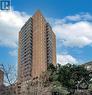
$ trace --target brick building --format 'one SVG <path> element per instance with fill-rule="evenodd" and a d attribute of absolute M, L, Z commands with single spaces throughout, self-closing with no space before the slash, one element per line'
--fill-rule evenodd
<path fill-rule="evenodd" d="M 39 10 L 33 16 L 28 19 L 28 20 L 21 29 L 19 33 L 19 40 L 18 57 L 18 83 L 16 85 L 16 91 L 17 95 L 28 95 L 27 88 L 29 83 L 35 84 L 34 79 L 36 79 L 36 81 L 40 81 L 39 78 L 43 72 L 47 70 L 47 68 L 48 64 L 52 64 L 55 65 L 56 63 L 56 37 L 50 25 L 45 19 Z M 40 90 L 39 91 L 41 83 L 37 83 L 35 87 L 35 85 L 30 85 L 30 90 L 31 95 L 40 95 L 42 94 L 37 94 Z"/>
<path fill-rule="evenodd" d="M 44 72 L 47 68 L 47 65 L 50 64 L 54 64 L 55 66 L 56 62 L 56 37 L 49 23 L 47 23 L 47 22 L 43 16 L 40 11 L 37 11 L 33 16 L 28 19 L 28 20 L 21 29 L 19 33 L 19 40 L 18 57 L 18 80 L 22 82 L 29 80 L 32 78 L 39 77 L 43 71 Z"/>

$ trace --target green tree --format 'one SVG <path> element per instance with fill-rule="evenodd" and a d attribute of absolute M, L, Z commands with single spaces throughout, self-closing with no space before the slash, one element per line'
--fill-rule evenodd
<path fill-rule="evenodd" d="M 54 83 L 59 82 L 57 83 L 61 85 L 56 85 L 56 86 L 55 90 L 57 88 L 61 88 L 59 87 L 61 86 L 68 89 L 69 92 L 74 93 L 74 90 L 77 89 L 77 86 L 80 81 L 81 83 L 84 82 L 88 82 L 88 84 L 90 80 L 89 71 L 86 70 L 83 66 L 79 65 L 73 65 L 75 64 L 72 65 L 68 63 L 69 64 L 67 64 L 63 66 L 62 67 L 59 63 L 57 66 L 52 65 L 54 64 L 50 64 L 48 65 L 47 74 L 48 78 L 48 82 L 53 84 Z M 53 87 L 55 86 L 54 84 Z M 46 78 L 46 75 L 45 76 Z"/>

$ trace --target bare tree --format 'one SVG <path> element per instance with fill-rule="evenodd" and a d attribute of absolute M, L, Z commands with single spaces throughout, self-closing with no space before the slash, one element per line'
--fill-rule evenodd
<path fill-rule="evenodd" d="M 13 65 L 9 65 L 5 66 L 4 64 L 0 64 L 0 70 L 1 68 L 4 73 L 4 81 L 5 87 L 5 91 L 7 94 L 6 95 L 10 94 L 8 95 L 13 95 L 14 93 L 14 89 L 13 89 L 15 85 L 16 81 L 16 75 L 17 77 L 16 72 L 16 67 Z"/>

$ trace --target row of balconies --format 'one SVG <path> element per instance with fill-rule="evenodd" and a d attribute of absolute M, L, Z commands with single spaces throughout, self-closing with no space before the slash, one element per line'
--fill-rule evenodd
<path fill-rule="evenodd" d="M 21 47 L 21 49 L 23 52 L 28 50 L 31 49 L 32 51 L 32 43 L 26 43 L 25 45 Z"/>
<path fill-rule="evenodd" d="M 52 48 L 47 48 L 47 54 L 52 54 Z"/>
<path fill-rule="evenodd" d="M 21 63 L 27 63 L 25 62 L 29 61 L 31 62 L 32 60 L 32 56 L 28 57 L 24 56 L 25 57 L 21 58 Z"/>
<path fill-rule="evenodd" d="M 47 48 L 52 48 L 52 42 L 47 42 Z"/>
<path fill-rule="evenodd" d="M 51 57 L 50 58 L 53 56 L 51 55 L 53 54 L 47 54 L 47 58 Z"/>
<path fill-rule="evenodd" d="M 30 27 L 29 29 L 22 31 L 20 38 L 22 39 L 26 37 L 28 34 L 28 36 L 33 34 L 32 31 L 32 29 Z"/>
<path fill-rule="evenodd" d="M 52 33 L 53 31 L 49 29 L 46 29 L 46 34 L 48 35 L 52 35 Z"/>
<path fill-rule="evenodd" d="M 30 33 L 24 36 L 22 36 L 21 41 L 23 41 L 23 42 L 28 39 L 32 39 L 32 34 Z"/>
<path fill-rule="evenodd" d="M 26 49 L 27 51 L 27 47 L 28 48 L 32 49 L 32 42 L 30 42 L 32 41 L 28 42 L 21 46 L 21 50 L 24 52 Z"/>
<path fill-rule="evenodd" d="M 32 34 L 29 33 L 29 35 L 26 35 L 22 37 L 23 38 L 20 40 L 24 42 L 25 40 L 32 39 Z"/>
<path fill-rule="evenodd" d="M 22 31 L 21 34 L 23 36 L 24 36 L 29 33 L 31 33 L 32 35 L 33 31 L 32 28 L 28 27 L 30 28 L 26 28 L 28 29 Z"/>
<path fill-rule="evenodd" d="M 31 75 L 31 67 L 23 70 L 24 76 L 29 75 Z"/>
<path fill-rule="evenodd" d="M 31 65 L 28 64 L 27 66 L 23 68 L 23 72 L 27 73 L 30 73 L 31 69 Z M 29 71 L 30 72 L 28 72 L 28 71 Z"/>
<path fill-rule="evenodd" d="M 26 33 L 30 32 L 31 33 L 33 29 L 32 29 L 31 25 L 29 25 L 20 31 L 22 33 L 20 34 L 24 36 Z"/>
<path fill-rule="evenodd" d="M 26 67 L 28 68 L 24 68 L 23 71 L 24 75 L 30 75 L 31 71 L 31 67 Z"/>
<path fill-rule="evenodd" d="M 29 61 L 31 62 L 32 60 L 32 56 L 28 57 L 25 57 L 21 59 L 21 63 L 27 63 L 25 62 Z"/>
<path fill-rule="evenodd" d="M 47 58 L 47 63 L 52 63 L 52 58 Z"/>
<path fill-rule="evenodd" d="M 23 53 L 26 52 L 32 51 L 32 45 L 27 45 L 29 46 L 22 47 L 20 52 L 21 52 L 22 55 Z"/>
<path fill-rule="evenodd" d="M 52 37 L 52 32 L 54 31 L 46 31 L 46 36 L 48 37 Z"/>
<path fill-rule="evenodd" d="M 26 74 L 24 75 L 25 79 L 25 80 L 29 80 L 31 76 L 31 74 Z"/>
<path fill-rule="evenodd" d="M 32 39 L 32 34 L 28 35 L 27 37 L 27 35 L 22 37 L 21 41 L 24 42 L 30 39 L 31 41 Z"/>
<path fill-rule="evenodd" d="M 51 55 L 52 53 L 52 49 L 48 49 L 50 50 L 47 50 L 47 55 L 51 54 L 49 55 Z"/>
<path fill-rule="evenodd" d="M 28 62 L 20 65 L 20 67 L 21 69 L 19 70 L 24 71 L 24 69 L 26 69 L 30 67 L 31 69 L 31 65 L 32 63 L 28 61 Z"/>
<path fill-rule="evenodd" d="M 26 62 L 28 63 L 23 64 L 25 68 L 26 67 L 30 65 L 31 68 L 31 62 Z"/>
<path fill-rule="evenodd" d="M 53 48 L 52 45 L 53 44 L 48 44 L 47 46 L 47 50 L 51 50 Z"/>
<path fill-rule="evenodd" d="M 47 58 L 51 57 L 50 58 L 52 57 L 52 53 L 48 53 L 50 54 L 47 54 Z"/>
<path fill-rule="evenodd" d="M 26 27 L 27 29 L 27 26 L 30 26 L 28 25 L 33 26 L 32 22 L 32 18 L 30 18 L 24 25 L 21 30 L 22 31 L 23 29 L 24 31 Z"/>
<path fill-rule="evenodd" d="M 46 27 L 48 30 L 48 28 L 52 29 L 49 23 L 46 23 Z"/>
<path fill-rule="evenodd" d="M 24 64 L 31 63 L 32 61 L 32 57 L 28 58 L 25 58 L 21 59 L 21 63 Z"/>
<path fill-rule="evenodd" d="M 32 56 L 32 47 L 30 45 L 27 49 L 27 47 L 21 49 L 21 56 L 25 54 L 26 52 L 30 52 Z"/>
<path fill-rule="evenodd" d="M 51 43 L 50 42 L 52 43 L 52 38 L 47 38 L 47 43 Z"/>
<path fill-rule="evenodd" d="M 31 47 L 32 49 L 32 42 L 30 41 L 28 42 L 26 42 L 21 45 L 22 50 L 23 49 Z"/>
<path fill-rule="evenodd" d="M 28 76 L 31 76 L 31 67 L 30 66 L 27 68 L 21 68 L 21 72 L 22 72 L 24 78 Z M 21 77 L 22 77 L 22 76 L 21 75 Z"/>
<path fill-rule="evenodd" d="M 30 26 L 25 27 L 25 29 L 21 31 L 21 35 L 24 35 L 30 31 L 32 32 L 33 28 L 29 25 Z"/>
<path fill-rule="evenodd" d="M 50 63 L 52 63 L 52 59 L 47 59 L 47 64 Z"/>

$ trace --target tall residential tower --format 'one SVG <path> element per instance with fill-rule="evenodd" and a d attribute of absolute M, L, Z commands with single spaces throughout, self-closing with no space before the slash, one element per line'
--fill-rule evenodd
<path fill-rule="evenodd" d="M 33 16 L 29 18 L 29 19 L 24 25 L 21 29 L 19 33 L 19 41 L 18 58 L 18 80 L 23 81 L 30 80 L 31 78 L 38 77 L 40 76 L 42 72 L 46 71 L 48 63 L 49 64 L 54 64 L 55 66 L 56 62 L 56 38 L 54 32 L 52 30 L 51 26 L 47 22 L 40 12 L 41 11 L 37 11 Z"/>

